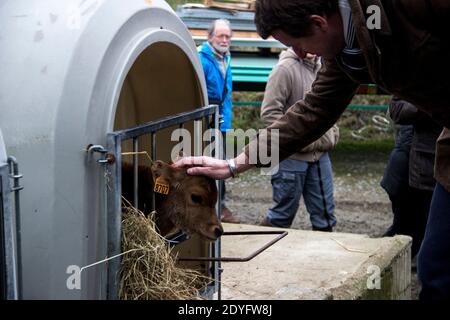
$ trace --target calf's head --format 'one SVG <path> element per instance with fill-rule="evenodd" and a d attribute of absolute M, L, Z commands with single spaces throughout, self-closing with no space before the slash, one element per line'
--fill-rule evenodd
<path fill-rule="evenodd" d="M 151 168 L 153 179 L 157 185 L 161 183 L 169 187 L 168 195 L 158 195 L 157 208 L 157 223 L 162 234 L 172 227 L 186 231 L 188 233 L 197 233 L 209 240 L 215 240 L 223 234 L 223 228 L 217 216 L 215 208 L 217 200 L 217 188 L 214 180 L 203 176 L 193 176 L 187 174 L 186 169 L 180 168 L 174 168 L 168 164 L 161 161 L 155 161 Z"/>

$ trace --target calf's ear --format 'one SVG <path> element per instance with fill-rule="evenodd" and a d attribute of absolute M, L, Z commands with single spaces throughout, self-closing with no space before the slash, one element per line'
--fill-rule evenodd
<path fill-rule="evenodd" d="M 154 179 L 161 177 L 167 178 L 169 175 L 168 170 L 170 169 L 169 165 L 162 161 L 158 160 L 156 161 L 154 161 L 151 167 L 151 171 Z"/>
<path fill-rule="evenodd" d="M 152 170 L 153 178 L 154 180 L 159 177 L 163 178 L 167 182 L 172 185 L 178 184 L 180 181 L 186 177 L 186 170 L 184 169 L 178 168 L 174 168 L 168 164 L 162 161 L 158 160 L 153 162 L 153 164 L 151 168 Z"/>

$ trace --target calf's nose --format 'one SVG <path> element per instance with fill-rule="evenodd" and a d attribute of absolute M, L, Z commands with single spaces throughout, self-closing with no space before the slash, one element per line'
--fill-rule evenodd
<path fill-rule="evenodd" d="M 216 238 L 219 238 L 223 233 L 223 229 L 218 227 L 216 227 L 214 231 Z"/>

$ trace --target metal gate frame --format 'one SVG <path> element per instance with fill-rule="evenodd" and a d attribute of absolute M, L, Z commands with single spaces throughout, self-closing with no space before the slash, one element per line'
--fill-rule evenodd
<path fill-rule="evenodd" d="M 118 299 L 118 293 L 120 280 L 119 273 L 121 262 L 120 256 L 121 252 L 121 227 L 122 213 L 121 184 L 122 142 L 132 139 L 133 145 L 133 152 L 139 152 L 138 138 L 145 135 L 150 135 L 152 157 L 153 161 L 157 159 L 156 148 L 156 133 L 161 130 L 171 127 L 179 126 L 182 129 L 184 124 L 191 121 L 201 121 L 205 119 L 207 124 L 207 129 L 213 129 L 218 128 L 219 119 L 218 106 L 212 105 L 156 120 L 136 127 L 113 132 L 108 134 L 107 139 L 107 149 L 99 152 L 104 153 L 104 159 L 99 161 L 107 164 L 106 168 L 109 172 L 108 177 L 108 186 L 106 191 L 107 205 L 107 257 L 117 257 L 108 261 L 107 278 L 107 286 L 106 290 L 107 298 L 113 300 Z M 214 281 L 206 289 L 206 294 L 211 294 L 211 291 L 220 291 L 220 261 L 212 263 L 211 274 Z M 137 178 L 138 166 L 138 159 L 136 155 L 133 158 L 133 165 L 135 174 L 134 185 L 135 195 L 133 203 L 137 208 L 137 194 L 138 182 Z M 220 237 L 209 249 L 211 257 L 220 257 Z M 217 213 L 220 219 L 221 211 L 220 197 L 218 197 L 217 209 Z M 218 183 L 219 195 L 221 186 Z"/>
<path fill-rule="evenodd" d="M 1 256 L 0 263 L 0 280 L 2 291 L 0 294 L 1 299 L 12 300 L 21 299 L 21 272 L 20 268 L 21 264 L 20 239 L 20 212 L 19 191 L 24 188 L 19 185 L 19 179 L 23 177 L 18 171 L 18 163 L 14 157 L 9 157 L 7 164 L 0 164 L 0 252 Z M 11 178 L 13 181 L 13 186 L 10 185 Z M 14 192 L 14 200 L 11 198 Z"/>

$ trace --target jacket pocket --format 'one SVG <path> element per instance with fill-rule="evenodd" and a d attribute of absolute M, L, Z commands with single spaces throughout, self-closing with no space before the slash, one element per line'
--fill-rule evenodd
<path fill-rule="evenodd" d="M 273 189 L 275 201 L 279 201 L 284 198 L 285 199 L 287 198 L 292 199 L 295 197 L 295 193 L 297 188 L 297 178 L 296 173 L 280 171 L 272 177 L 271 181 Z"/>

